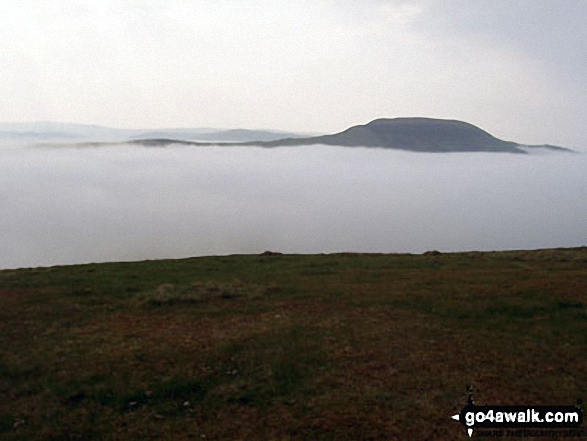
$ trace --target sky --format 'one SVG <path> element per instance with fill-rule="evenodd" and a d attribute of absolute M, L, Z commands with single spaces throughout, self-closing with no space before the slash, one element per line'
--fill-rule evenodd
<path fill-rule="evenodd" d="M 268 0 L 121 0 L 3 0 L 0 6 L 0 122 L 45 121 L 88 123 L 120 128 L 154 128 L 204 127 L 264 129 L 331 133 L 381 117 L 421 116 L 465 120 L 503 139 L 530 144 L 548 143 L 582 150 L 587 144 L 587 85 L 587 26 L 587 0 L 515 0 L 297 0 L 288 2 Z"/>

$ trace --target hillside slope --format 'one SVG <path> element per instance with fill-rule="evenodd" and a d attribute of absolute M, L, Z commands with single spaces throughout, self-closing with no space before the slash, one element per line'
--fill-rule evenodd
<path fill-rule="evenodd" d="M 137 439 L 282 440 L 444 440 L 467 439 L 462 425 L 449 418 L 466 404 L 466 384 L 473 384 L 477 405 L 513 404 L 544 405 L 573 405 L 578 397 L 587 397 L 587 293 L 587 248 L 447 254 L 431 251 L 422 255 L 374 254 L 288 255 L 266 252 L 261 255 L 221 256 L 174 260 L 95 264 L 0 271 L 0 440 L 126 440 Z"/>
<path fill-rule="evenodd" d="M 359 146 L 388 148 L 422 152 L 459 152 L 480 151 L 522 153 L 527 153 L 517 143 L 500 140 L 483 130 L 471 124 L 455 120 L 446 120 L 427 118 L 402 118 L 388 119 L 373 120 L 368 124 L 354 126 L 342 132 L 334 134 L 300 139 L 286 139 L 263 143 L 266 146 L 287 146 L 317 144 L 348 146 Z"/>
<path fill-rule="evenodd" d="M 195 146 L 250 146 L 273 147 L 313 145 L 384 148 L 420 152 L 444 153 L 449 152 L 501 152 L 525 154 L 536 148 L 559 151 L 573 152 L 569 149 L 550 145 L 527 145 L 502 140 L 471 124 L 462 121 L 416 117 L 412 118 L 383 118 L 374 120 L 366 124 L 353 126 L 339 133 L 309 137 L 298 134 L 292 134 L 284 132 L 249 130 L 242 129 L 221 131 L 195 132 L 191 129 L 182 129 L 136 132 L 127 135 L 126 140 L 112 140 L 100 139 L 77 142 L 77 146 L 99 146 L 122 142 L 151 147 L 162 147 L 173 144 L 179 144 Z"/>

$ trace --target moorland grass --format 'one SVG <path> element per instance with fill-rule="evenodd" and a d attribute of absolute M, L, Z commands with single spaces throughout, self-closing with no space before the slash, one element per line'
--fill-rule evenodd
<path fill-rule="evenodd" d="M 472 384 L 479 404 L 572 404 L 587 397 L 587 248 L 549 250 L 411 255 L 359 254 L 303 255 L 241 255 L 127 263 L 109 263 L 0 271 L 0 440 L 247 439 L 463 439 L 463 428 L 449 418 L 465 404 L 467 384 Z"/>

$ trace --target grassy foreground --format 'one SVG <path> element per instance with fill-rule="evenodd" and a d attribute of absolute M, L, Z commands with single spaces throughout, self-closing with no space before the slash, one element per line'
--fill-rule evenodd
<path fill-rule="evenodd" d="M 587 399 L 587 248 L 530 251 L 410 255 L 342 254 L 326 255 L 253 255 L 85 265 L 0 271 L 0 440 L 121 440 L 138 439 L 209 440 L 370 439 L 434 440 L 467 439 L 462 426 L 449 418 L 465 404 L 467 383 L 474 385 L 476 404 L 574 405 L 578 398 Z"/>

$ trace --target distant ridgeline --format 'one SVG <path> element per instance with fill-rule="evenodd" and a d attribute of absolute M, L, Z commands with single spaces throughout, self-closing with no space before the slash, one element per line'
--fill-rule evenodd
<path fill-rule="evenodd" d="M 526 146 L 513 142 L 503 141 L 475 126 L 462 121 L 425 118 L 397 118 L 393 119 L 377 119 L 365 125 L 358 125 L 336 134 L 307 138 L 278 140 L 262 143 L 266 146 L 276 146 L 318 144 L 345 146 L 358 146 L 387 148 L 423 152 L 467 152 L 476 151 L 526 153 L 521 147 L 539 147 L 557 150 L 569 150 L 564 148 L 546 145 L 534 146 Z"/>
<path fill-rule="evenodd" d="M 492 152 L 527 153 L 526 148 L 543 148 L 562 151 L 572 151 L 564 148 L 548 145 L 529 146 L 501 140 L 473 125 L 462 121 L 425 118 L 396 118 L 394 119 L 378 119 L 364 125 L 358 125 L 336 134 L 309 137 L 288 138 L 266 141 L 260 140 L 235 143 L 223 143 L 193 142 L 179 141 L 184 144 L 203 145 L 253 145 L 267 147 L 296 146 L 320 144 L 337 146 L 387 148 L 419 152 Z M 152 146 L 168 144 L 178 142 L 170 139 L 142 139 L 134 142 Z"/>
<path fill-rule="evenodd" d="M 64 125 L 59 126 L 61 136 L 67 139 L 67 130 L 83 130 L 76 134 L 79 141 L 75 145 L 86 146 L 98 146 L 116 142 L 120 142 L 150 146 L 163 146 L 174 144 L 201 146 L 252 146 L 271 147 L 313 145 L 317 144 L 338 146 L 383 148 L 404 150 L 418 152 L 492 152 L 525 153 L 535 148 L 571 152 L 569 149 L 548 145 L 535 145 L 531 146 L 498 139 L 480 128 L 462 121 L 415 117 L 411 118 L 377 119 L 366 124 L 353 126 L 339 133 L 317 136 L 307 136 L 289 133 L 269 131 L 235 130 L 215 131 L 208 129 L 172 129 L 156 131 L 125 131 L 94 126 Z M 0 125 L 0 139 L 3 131 Z M 83 135 L 87 139 L 79 139 Z"/>

